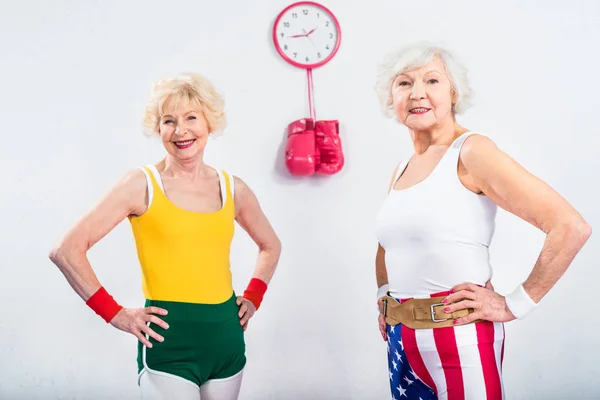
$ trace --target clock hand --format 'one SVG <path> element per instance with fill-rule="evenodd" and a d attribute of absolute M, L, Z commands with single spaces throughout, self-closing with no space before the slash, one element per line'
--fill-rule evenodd
<path fill-rule="evenodd" d="M 316 27 L 314 28 L 307 33 L 306 32 L 306 36 L 307 36 L 313 33 L 317 28 Z"/>
<path fill-rule="evenodd" d="M 293 35 L 287 37 L 293 38 L 304 37 L 307 35 L 305 34 L 299 34 L 297 35 Z"/>
<path fill-rule="evenodd" d="M 301 35 L 307 38 L 311 43 L 315 49 L 316 50 L 318 49 L 312 40 L 308 35 L 313 32 L 316 28 L 307 33 L 306 32 L 304 28 L 302 29 L 305 35 Z"/>
<path fill-rule="evenodd" d="M 312 30 L 308 33 L 307 34 L 304 28 L 302 29 L 304 33 L 303 37 L 304 36 L 307 37 L 315 49 L 315 50 L 317 49 L 314 43 L 310 37 L 308 35 L 314 31 L 314 29 Z"/>

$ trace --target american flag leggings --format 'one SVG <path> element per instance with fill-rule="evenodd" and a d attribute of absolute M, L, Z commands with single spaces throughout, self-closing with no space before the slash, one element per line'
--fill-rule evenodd
<path fill-rule="evenodd" d="M 504 400 L 504 393 L 502 379 L 502 366 L 504 347 L 504 327 L 502 323 L 484 321 L 460 326 L 431 329 L 412 329 L 400 324 L 395 326 L 387 325 L 388 340 L 387 345 L 389 376 L 392 399 L 451 400 Z"/>

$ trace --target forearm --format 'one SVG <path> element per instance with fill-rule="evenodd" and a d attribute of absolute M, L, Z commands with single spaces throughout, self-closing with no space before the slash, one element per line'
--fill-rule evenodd
<path fill-rule="evenodd" d="M 253 277 L 261 280 L 268 285 L 270 282 L 274 274 L 279 261 L 281 250 L 281 246 L 279 242 L 268 245 L 260 246 Z"/>
<path fill-rule="evenodd" d="M 84 251 L 72 250 L 67 250 L 63 248 L 57 248 L 51 252 L 49 258 L 59 269 L 63 274 L 74 291 L 86 302 L 101 286 L 90 264 Z"/>
<path fill-rule="evenodd" d="M 525 282 L 523 282 L 523 288 L 533 301 L 537 303 L 547 294 L 565 272 L 588 239 L 591 234 L 591 229 L 585 221 L 575 221 L 550 230 L 547 235 L 541 252 L 531 273 Z"/>
<path fill-rule="evenodd" d="M 375 271 L 377 286 L 379 288 L 388 283 L 388 279 L 386 267 L 385 262 L 385 250 L 379 244 L 376 256 L 375 265 Z"/>
<path fill-rule="evenodd" d="M 255 269 L 252 277 L 242 296 L 253 303 L 257 310 L 259 309 L 268 286 L 273 276 L 278 263 L 281 250 L 280 242 L 278 240 L 268 244 L 259 245 L 259 252 Z"/>

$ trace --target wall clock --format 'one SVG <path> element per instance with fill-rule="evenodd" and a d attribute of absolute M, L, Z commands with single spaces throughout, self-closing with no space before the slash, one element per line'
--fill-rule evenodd
<path fill-rule="evenodd" d="M 317 3 L 309 1 L 300 1 L 290 5 L 279 13 L 273 27 L 273 41 L 278 52 L 283 59 L 294 66 L 306 69 L 312 69 L 322 66 L 330 61 L 338 51 L 341 40 L 341 31 L 339 23 L 334 14 L 327 8 Z"/>

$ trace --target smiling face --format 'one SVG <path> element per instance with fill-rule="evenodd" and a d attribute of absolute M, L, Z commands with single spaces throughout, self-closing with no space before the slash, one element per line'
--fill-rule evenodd
<path fill-rule="evenodd" d="M 446 74 L 443 63 L 435 56 L 430 62 L 421 67 L 406 71 L 398 75 L 393 82 L 392 91 L 393 104 L 395 113 L 399 121 L 410 129 L 415 130 L 426 130 L 442 124 L 448 119 L 454 118 L 452 108 L 454 93 L 451 82 Z"/>
<path fill-rule="evenodd" d="M 166 100 L 163 106 L 163 111 L 159 123 L 159 133 L 164 146 L 168 153 L 176 159 L 183 161 L 202 157 L 208 138 L 210 132 L 208 123 L 203 113 L 201 104 L 193 99 L 186 98 L 180 99 L 171 99 Z"/>

